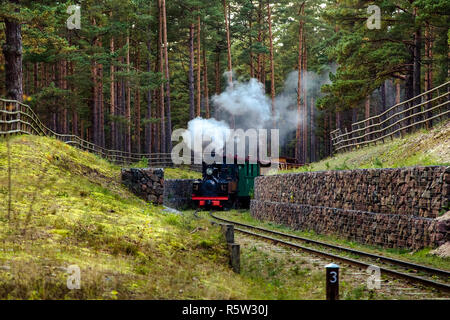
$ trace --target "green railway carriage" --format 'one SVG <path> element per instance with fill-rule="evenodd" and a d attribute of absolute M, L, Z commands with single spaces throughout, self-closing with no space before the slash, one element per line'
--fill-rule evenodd
<path fill-rule="evenodd" d="M 254 179 L 260 175 L 260 164 L 258 163 L 256 164 L 247 163 L 238 165 L 238 197 L 252 197 L 254 190 Z"/>

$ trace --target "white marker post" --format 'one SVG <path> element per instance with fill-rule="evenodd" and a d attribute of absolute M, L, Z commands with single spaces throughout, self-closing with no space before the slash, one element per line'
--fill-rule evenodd
<path fill-rule="evenodd" d="M 339 300 L 339 265 L 332 263 L 325 266 L 326 270 L 326 300 Z"/>

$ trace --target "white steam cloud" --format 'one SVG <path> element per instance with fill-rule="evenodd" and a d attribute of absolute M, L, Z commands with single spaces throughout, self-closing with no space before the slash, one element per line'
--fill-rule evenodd
<path fill-rule="evenodd" d="M 269 99 L 265 94 L 263 85 L 256 79 L 252 78 L 247 82 L 239 82 L 235 81 L 232 86 L 227 86 L 226 90 L 219 95 L 213 95 L 212 102 L 215 107 L 219 109 L 222 115 L 231 126 L 234 123 L 235 128 L 247 129 L 252 128 L 266 128 L 266 124 L 271 120 L 271 103 Z"/>
<path fill-rule="evenodd" d="M 188 129 L 183 135 L 183 139 L 196 153 L 200 153 L 203 147 L 202 142 L 205 140 L 209 140 L 207 143 L 216 150 L 222 149 L 226 142 L 229 136 L 229 130 L 230 128 L 227 123 L 223 121 L 219 121 L 213 118 L 205 119 L 198 117 L 188 122 Z"/>
<path fill-rule="evenodd" d="M 232 85 L 228 85 L 225 91 L 219 95 L 214 95 L 211 102 L 215 108 L 215 118 L 205 119 L 199 117 L 190 121 L 188 125 L 189 134 L 184 135 L 185 142 L 191 142 L 190 138 L 201 141 L 202 137 L 211 141 L 216 150 L 223 148 L 228 138 L 230 128 L 241 129 L 270 129 L 273 125 L 271 99 L 265 94 L 264 85 L 254 78 L 246 82 L 233 81 Z M 297 115 L 297 99 L 298 71 L 292 71 L 286 78 L 282 92 L 275 97 L 275 121 L 280 132 L 281 144 L 285 143 L 286 137 L 296 130 L 298 123 L 303 115 Z M 319 75 L 313 72 L 304 72 L 303 83 L 309 93 L 313 92 L 317 96 L 320 92 L 320 87 L 324 84 L 330 82 L 328 71 Z M 332 72 L 337 69 L 334 65 L 329 68 Z M 228 72 L 223 75 L 228 79 Z"/>

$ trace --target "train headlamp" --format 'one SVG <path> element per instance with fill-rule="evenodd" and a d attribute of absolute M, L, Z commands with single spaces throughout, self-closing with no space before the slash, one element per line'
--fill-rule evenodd
<path fill-rule="evenodd" d="M 213 168 L 207 168 L 206 170 L 206 174 L 210 176 L 213 174 Z"/>

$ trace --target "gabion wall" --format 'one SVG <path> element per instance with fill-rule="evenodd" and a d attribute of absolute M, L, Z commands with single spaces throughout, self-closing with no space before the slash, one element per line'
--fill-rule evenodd
<path fill-rule="evenodd" d="M 192 195 L 192 186 L 195 179 L 174 179 L 172 180 L 165 180 L 164 185 L 164 205 L 173 208 L 177 209 L 182 210 L 193 208 L 193 203 L 191 199 Z"/>
<path fill-rule="evenodd" d="M 164 180 L 164 169 L 160 168 L 133 168 L 129 169 L 122 169 L 122 183 L 128 187 L 131 191 L 143 199 L 149 202 L 156 204 L 163 204 Z"/>
<path fill-rule="evenodd" d="M 421 248 L 427 246 L 436 246 L 449 240 L 450 221 L 437 218 L 449 210 L 450 180 L 450 168 L 442 166 L 390 169 L 377 169 L 317 172 L 258 177 L 255 181 L 255 198 L 251 203 L 251 212 L 254 217 L 290 226 L 296 229 L 313 230 L 319 233 L 337 234 L 364 243 L 389 247 Z"/>

